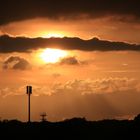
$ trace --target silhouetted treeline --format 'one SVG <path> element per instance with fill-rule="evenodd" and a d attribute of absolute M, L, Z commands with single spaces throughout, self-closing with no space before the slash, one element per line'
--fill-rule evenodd
<path fill-rule="evenodd" d="M 78 139 L 83 139 L 88 140 L 86 139 L 99 140 L 116 140 L 125 139 L 123 140 L 130 139 L 140 139 L 140 115 L 139 115 L 134 118 L 134 120 L 112 120 L 92 121 L 88 121 L 84 118 L 78 118 L 68 119 L 61 122 L 50 122 L 46 121 L 42 122 L 33 122 L 29 123 L 21 122 L 17 120 L 13 120 L 9 121 L 8 120 L 2 121 L 0 123 L 0 133 L 1 137 L 15 139 L 29 139 L 27 138 L 36 139 L 46 139 L 50 140 L 54 138 L 57 139 L 66 139 L 64 140 L 71 139 L 75 139 L 80 140 Z"/>

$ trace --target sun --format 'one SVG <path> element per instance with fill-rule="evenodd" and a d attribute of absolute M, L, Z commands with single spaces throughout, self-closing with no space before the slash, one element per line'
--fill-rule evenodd
<path fill-rule="evenodd" d="M 60 38 L 63 38 L 64 36 L 64 34 L 59 32 L 50 32 L 48 33 L 43 33 L 42 36 L 44 38 L 48 38 L 55 37 L 58 38 L 56 37 Z"/>
<path fill-rule="evenodd" d="M 61 58 L 66 57 L 68 55 L 66 51 L 58 49 L 54 49 L 48 48 L 44 50 L 40 53 L 40 57 L 43 62 L 48 63 L 54 63 L 58 62 Z"/>

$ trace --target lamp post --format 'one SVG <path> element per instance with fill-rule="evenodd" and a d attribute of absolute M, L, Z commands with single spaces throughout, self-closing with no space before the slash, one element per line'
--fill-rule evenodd
<path fill-rule="evenodd" d="M 28 121 L 30 124 L 30 96 L 32 93 L 32 86 L 27 86 L 26 89 L 27 92 L 26 92 L 28 95 Z"/>

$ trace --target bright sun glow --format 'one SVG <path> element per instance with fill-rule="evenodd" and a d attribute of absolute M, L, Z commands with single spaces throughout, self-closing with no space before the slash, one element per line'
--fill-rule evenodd
<path fill-rule="evenodd" d="M 49 32 L 51 33 L 43 33 L 42 37 L 47 38 L 53 37 L 57 37 L 61 38 L 64 37 L 64 34 L 60 33 Z"/>
<path fill-rule="evenodd" d="M 42 60 L 46 63 L 56 63 L 57 62 L 62 58 L 67 56 L 67 52 L 63 50 L 57 49 L 52 49 L 48 48 L 44 50 L 42 51 L 44 52 L 41 52 L 40 56 Z"/>

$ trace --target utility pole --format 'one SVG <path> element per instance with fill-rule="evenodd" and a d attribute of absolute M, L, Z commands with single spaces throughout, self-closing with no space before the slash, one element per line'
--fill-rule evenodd
<path fill-rule="evenodd" d="M 30 118 L 30 97 L 32 93 L 32 86 L 27 86 L 26 89 L 27 92 L 26 92 L 28 95 L 28 121 L 30 124 L 31 119 Z"/>

